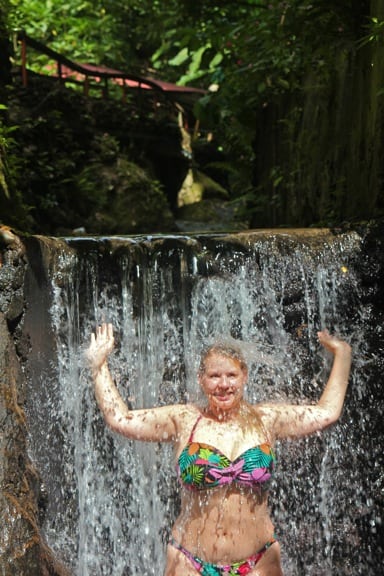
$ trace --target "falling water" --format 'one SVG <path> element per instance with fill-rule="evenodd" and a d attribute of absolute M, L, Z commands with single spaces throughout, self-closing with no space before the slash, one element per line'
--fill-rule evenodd
<path fill-rule="evenodd" d="M 343 417 L 332 429 L 303 440 L 277 444 L 278 467 L 271 493 L 271 508 L 282 549 L 285 576 L 375 575 L 375 550 L 371 543 L 379 517 L 369 478 L 378 478 L 371 455 L 367 455 L 365 435 L 374 401 L 362 412 L 357 409 L 370 384 L 363 368 L 368 361 L 364 330 L 369 318 L 369 309 L 362 304 L 361 288 L 356 268 L 361 239 L 354 233 L 335 235 L 321 231 L 311 234 L 268 233 L 229 237 L 115 238 L 52 240 L 49 247 L 42 246 L 47 286 L 38 285 L 35 277 L 30 278 L 30 310 L 27 323 L 33 346 L 29 363 L 32 383 L 28 410 L 31 432 L 31 453 L 40 470 L 45 496 L 44 530 L 49 544 L 77 576 L 160 575 L 163 567 L 168 530 L 178 510 L 178 490 L 170 446 L 128 441 L 108 431 L 95 404 L 90 377 L 82 353 L 96 324 L 106 321 L 114 324 L 117 347 L 109 362 L 120 393 L 132 408 L 199 400 L 195 374 L 201 345 L 223 335 L 240 341 L 251 368 L 247 394 L 250 401 L 271 400 L 313 401 L 320 395 L 331 361 L 317 343 L 316 331 L 325 327 L 346 337 L 355 350 L 354 368 Z M 46 295 L 44 305 L 36 305 L 43 291 Z"/>

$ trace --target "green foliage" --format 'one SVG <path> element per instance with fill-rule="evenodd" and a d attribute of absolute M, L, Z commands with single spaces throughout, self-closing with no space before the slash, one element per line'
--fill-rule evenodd
<path fill-rule="evenodd" d="M 8 126 L 1 115 L 0 117 L 0 219 L 0 223 L 5 222 L 9 225 L 21 230 L 27 230 L 31 224 L 29 216 L 29 208 L 26 204 L 18 187 L 17 182 L 22 173 L 23 164 L 17 152 L 17 126 Z M 6 113 L 8 108 L 4 105 L 0 103 L 0 112 Z"/>
<path fill-rule="evenodd" d="M 15 29 L 23 29 L 31 36 L 70 58 L 81 62 L 108 65 L 118 65 L 126 62 L 132 58 L 133 54 L 123 36 L 119 38 L 119 26 L 114 13 L 116 9 L 112 2 L 77 0 L 73 0 L 69 3 L 61 0 L 9 0 L 11 7 L 9 27 Z"/>
<path fill-rule="evenodd" d="M 312 88 L 304 81 L 310 71 L 317 84 L 318 91 L 327 86 L 335 66 L 334 54 L 353 49 L 356 38 L 356 23 L 360 14 L 357 2 L 320 0 L 315 3 L 309 0 L 273 1 L 268 2 L 247 0 L 236 2 L 215 1 L 190 3 L 186 1 L 171 1 L 160 9 L 157 3 L 147 10 L 158 34 L 158 47 L 152 54 L 152 65 L 164 76 L 182 84 L 202 85 L 214 89 L 198 102 L 195 111 L 203 128 L 213 132 L 219 145 L 223 146 L 227 157 L 231 157 L 232 166 L 228 176 L 233 194 L 251 197 L 257 193 L 252 183 L 255 161 L 254 143 L 264 109 L 280 105 L 281 99 L 300 98 Z"/>
<path fill-rule="evenodd" d="M 128 0 L 73 0 L 70 4 L 61 0 L 8 0 L 12 7 L 10 21 L 14 27 L 24 27 L 29 34 L 75 60 L 103 64 L 129 71 L 139 70 L 151 74 L 159 74 L 167 80 L 211 89 L 196 105 L 195 112 L 199 119 L 201 137 L 212 132 L 214 144 L 224 152 L 221 167 L 233 197 L 247 200 L 247 210 L 259 214 L 269 210 L 271 223 L 277 220 L 279 213 L 291 214 L 298 213 L 300 191 L 306 189 L 306 201 L 309 207 L 316 202 L 316 191 L 308 191 L 314 180 L 321 188 L 321 176 L 312 180 L 308 172 L 319 170 L 322 165 L 320 146 L 326 151 L 326 143 L 317 141 L 314 131 L 323 128 L 306 119 L 310 111 L 318 121 L 327 117 L 323 110 L 337 98 L 336 90 L 342 87 L 344 69 L 355 57 L 357 49 L 378 49 L 382 44 L 384 25 L 383 14 L 373 12 L 381 3 L 356 0 L 240 0 L 236 2 L 228 0 Z M 341 204 L 348 176 L 337 178 L 331 174 L 341 146 L 338 139 L 346 134 L 333 134 L 330 127 L 330 139 L 334 146 L 334 155 L 324 171 L 329 179 L 329 196 L 321 202 L 325 213 L 333 213 Z M 66 180 L 67 167 L 60 165 L 56 175 L 58 185 L 70 185 Z M 43 202 L 55 202 L 54 183 Z M 379 109 L 373 100 L 365 106 L 371 111 Z M 383 93 L 382 84 L 375 87 L 375 98 Z M 49 157 L 43 157 L 47 174 L 51 161 Z"/>
<path fill-rule="evenodd" d="M 358 47 L 362 47 L 371 42 L 383 42 L 384 38 L 384 19 L 379 18 L 376 16 L 369 18 L 368 23 L 364 28 L 368 31 L 357 43 Z"/>
<path fill-rule="evenodd" d="M 9 189 L 7 181 L 7 172 L 6 153 L 6 149 L 9 145 L 8 134 L 8 130 L 6 126 L 5 127 L 2 120 L 0 116 L 0 189 L 9 200 L 10 194 Z M 6 109 L 6 106 L 0 104 L 0 110 Z"/>
<path fill-rule="evenodd" d="M 70 234 L 73 229 L 84 227 L 88 233 L 137 233 L 157 230 L 168 231 L 173 229 L 173 219 L 163 187 L 153 175 L 154 169 L 148 171 L 138 165 L 143 151 L 137 144 L 138 120 L 129 117 L 125 104 L 98 99 L 91 101 L 45 78 L 31 78 L 27 94 L 23 91 L 11 90 L 9 94 L 9 104 L 11 120 L 19 125 L 15 138 L 14 154 L 19 160 L 15 188 L 21 192 L 24 204 L 28 209 L 29 220 L 25 229 L 30 232 L 52 234 Z M 168 140 L 169 127 L 164 127 L 165 134 L 162 141 L 161 125 L 152 120 L 151 145 Z M 153 157 L 148 153 L 145 159 L 145 166 L 152 167 Z M 4 205 L 3 216 L 7 212 L 7 220 L 11 207 Z M 150 134 L 147 125 L 140 133 Z M 115 124 L 109 119 L 112 112 Z M 3 206 L 0 196 L 0 212 Z"/>
<path fill-rule="evenodd" d="M 18 168 L 18 164 L 16 156 L 14 152 L 15 148 L 15 141 L 13 135 L 17 129 L 17 126 L 9 126 L 5 123 L 3 118 L 0 115 L 0 190 L 5 196 L 10 201 L 12 194 L 11 192 L 14 186 L 14 182 Z M 7 111 L 7 106 L 0 104 L 0 113 Z"/>

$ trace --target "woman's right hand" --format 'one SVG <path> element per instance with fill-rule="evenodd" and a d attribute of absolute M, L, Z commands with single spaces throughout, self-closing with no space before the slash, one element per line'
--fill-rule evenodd
<path fill-rule="evenodd" d="M 98 371 L 113 350 L 114 344 L 113 328 L 112 324 L 104 323 L 96 328 L 96 332 L 91 335 L 91 341 L 86 353 L 86 357 L 89 363 L 91 369 Z"/>

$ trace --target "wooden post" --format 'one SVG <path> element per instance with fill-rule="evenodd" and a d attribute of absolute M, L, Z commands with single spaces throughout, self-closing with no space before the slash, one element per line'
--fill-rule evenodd
<path fill-rule="evenodd" d="M 22 81 L 23 87 L 27 87 L 28 82 L 27 75 L 27 61 L 26 63 L 27 51 L 26 40 L 24 36 L 21 41 L 21 61 Z"/>
<path fill-rule="evenodd" d="M 126 95 L 126 81 L 127 80 L 123 79 L 122 88 L 122 102 L 125 104 L 127 100 Z"/>
<path fill-rule="evenodd" d="M 108 97 L 108 78 L 106 77 L 104 77 L 104 86 L 102 90 L 102 94 L 104 99 L 107 99 Z"/>

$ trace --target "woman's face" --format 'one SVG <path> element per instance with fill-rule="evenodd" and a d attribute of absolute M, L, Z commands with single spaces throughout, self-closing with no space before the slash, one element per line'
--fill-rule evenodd
<path fill-rule="evenodd" d="M 208 399 L 210 409 L 216 413 L 221 413 L 230 411 L 238 407 L 243 397 L 244 386 L 247 379 L 247 370 L 241 367 L 239 360 L 227 357 L 217 353 L 213 352 L 206 357 L 204 364 L 204 370 L 199 377 L 199 381 L 203 391 Z"/>

